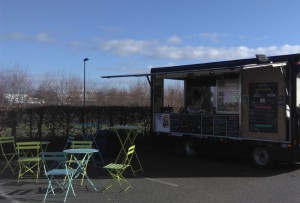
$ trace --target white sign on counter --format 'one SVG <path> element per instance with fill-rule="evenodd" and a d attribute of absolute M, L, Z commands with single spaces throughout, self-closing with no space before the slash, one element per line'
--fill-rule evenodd
<path fill-rule="evenodd" d="M 170 114 L 160 113 L 156 113 L 155 116 L 155 131 L 158 132 L 170 132 Z"/>

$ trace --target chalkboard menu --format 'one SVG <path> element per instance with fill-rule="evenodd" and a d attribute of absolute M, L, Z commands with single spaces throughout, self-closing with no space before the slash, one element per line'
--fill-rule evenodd
<path fill-rule="evenodd" d="M 227 118 L 227 136 L 239 136 L 239 116 L 237 115 L 228 115 Z"/>
<path fill-rule="evenodd" d="M 278 90 L 277 83 L 253 83 L 249 85 L 249 131 L 253 132 L 276 133 L 278 126 L 277 121 L 278 115 L 277 102 Z"/>

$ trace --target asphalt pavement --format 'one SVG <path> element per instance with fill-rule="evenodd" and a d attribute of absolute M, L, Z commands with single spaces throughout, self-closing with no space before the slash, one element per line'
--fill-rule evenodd
<path fill-rule="evenodd" d="M 91 162 L 88 167 L 88 174 L 98 191 L 93 190 L 88 181 L 85 181 L 81 187 L 79 179 L 74 181 L 75 196 L 70 192 L 66 202 L 124 202 L 137 203 L 146 202 L 153 203 L 161 202 L 166 203 L 181 202 L 202 202 L 209 203 L 222 202 L 226 203 L 243 202 L 271 202 L 275 203 L 290 202 L 300 202 L 300 164 L 296 163 L 292 164 L 280 164 L 271 169 L 255 169 L 247 160 L 217 156 L 203 156 L 193 159 L 175 155 L 168 150 L 149 148 L 144 150 L 140 149 L 138 153 L 144 172 L 138 172 L 134 177 L 129 169 L 125 175 L 132 186 L 127 192 L 120 192 L 121 188 L 117 185 L 105 191 L 101 191 L 112 179 L 105 170 L 100 166 L 94 166 Z M 31 180 L 22 180 L 18 183 L 17 178 L 8 171 L 0 175 L 0 202 L 11 202 L 15 203 L 22 202 L 42 202 L 47 184 L 46 179 L 42 178 L 37 183 Z M 56 196 L 49 194 L 46 202 L 63 202 L 64 194 L 58 190 Z M 109 162 L 112 160 L 108 159 L 105 161 Z M 2 167 L 3 161 L 0 162 Z"/>

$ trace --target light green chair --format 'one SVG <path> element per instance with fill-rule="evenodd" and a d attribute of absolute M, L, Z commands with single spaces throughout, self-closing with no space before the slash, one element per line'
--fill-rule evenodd
<path fill-rule="evenodd" d="M 18 165 L 17 164 L 13 165 L 13 161 L 17 156 L 17 152 L 15 146 L 15 140 L 13 136 L 6 136 L 4 137 L 0 137 L 0 142 L 1 154 L 5 161 L 5 165 L 2 169 L 0 173 L 1 175 L 5 170 L 6 169 L 10 169 L 14 176 L 16 174 L 15 171 Z"/>
<path fill-rule="evenodd" d="M 91 141 L 77 141 L 73 140 L 72 142 L 71 140 L 71 147 L 69 148 L 74 149 L 82 149 L 86 148 L 91 149 L 93 146 L 93 142 Z M 71 155 L 71 157 L 68 162 L 69 167 L 71 167 L 72 162 L 73 164 L 77 164 L 78 160 L 82 159 L 80 157 L 76 157 L 77 160 L 74 159 L 73 155 Z M 81 185 L 83 184 L 84 176 L 85 178 L 84 174 L 86 173 L 87 165 L 86 166 L 82 172 Z M 78 166 L 73 166 L 73 168 L 77 167 Z"/>
<path fill-rule="evenodd" d="M 73 140 L 72 142 L 71 140 L 71 147 L 69 147 L 73 149 L 84 148 L 92 148 L 93 144 L 93 142 L 91 141 L 77 141 Z"/>
<path fill-rule="evenodd" d="M 40 157 L 39 155 L 41 147 L 40 142 L 16 142 L 16 148 L 18 156 L 19 173 L 18 174 L 18 182 L 23 178 L 31 177 L 35 177 L 37 182 L 39 177 L 40 171 Z"/>
<path fill-rule="evenodd" d="M 55 196 L 55 189 L 58 188 L 65 192 L 64 202 L 66 202 L 67 197 L 70 189 L 72 190 L 74 196 L 76 196 L 73 187 L 72 183 L 74 176 L 76 172 L 76 169 L 72 169 L 68 168 L 67 163 L 67 158 L 65 153 L 63 152 L 41 152 L 40 154 L 45 176 L 47 177 L 48 183 L 47 191 L 46 191 L 43 202 L 45 202 L 47 197 L 49 193 L 51 193 Z M 65 181 L 64 182 L 63 177 L 65 177 Z"/>
<path fill-rule="evenodd" d="M 135 149 L 135 145 L 131 146 L 130 146 L 124 159 L 122 162 L 123 163 L 111 163 L 103 167 L 105 169 L 106 169 L 111 176 L 112 178 L 112 180 L 108 186 L 101 191 L 103 191 L 108 189 L 113 186 L 113 182 L 115 182 L 119 184 L 122 189 L 122 191 L 126 191 L 125 192 L 130 188 L 133 187 L 130 184 L 123 175 L 124 171 L 130 166 L 132 157 L 134 153 Z"/>

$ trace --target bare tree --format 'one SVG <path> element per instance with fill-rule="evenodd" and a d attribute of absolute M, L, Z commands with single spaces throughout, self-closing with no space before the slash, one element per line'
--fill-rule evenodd
<path fill-rule="evenodd" d="M 63 73 L 47 73 L 43 75 L 35 91 L 33 91 L 31 78 L 23 68 L 22 70 L 19 66 L 15 66 L 12 68 L 0 69 L 0 103 L 4 103 L 5 101 L 25 103 L 27 98 L 36 97 L 47 105 L 82 105 L 83 97 L 83 83 L 79 76 L 74 75 L 70 76 L 67 76 Z M 113 106 L 150 106 L 150 87 L 147 81 L 143 78 L 130 83 L 129 81 L 117 83 L 105 83 L 100 86 L 95 82 L 88 81 L 86 95 L 86 105 Z M 169 105 L 178 110 L 179 108 L 183 106 L 183 89 L 181 83 L 174 83 L 165 87 L 165 105 Z"/>
<path fill-rule="evenodd" d="M 60 84 L 61 86 L 60 91 L 61 99 L 62 97 L 62 102 L 63 104 L 80 105 L 82 104 L 82 89 L 83 89 L 81 80 L 80 79 L 78 76 L 72 75 L 74 76 L 66 77 L 61 77 Z"/>
<path fill-rule="evenodd" d="M 167 106 L 174 107 L 172 108 L 176 111 L 180 111 L 180 109 L 184 107 L 184 102 L 183 87 L 183 83 L 180 83 L 179 81 L 174 83 L 173 83 L 165 88 L 165 97 L 164 104 Z"/>
<path fill-rule="evenodd" d="M 55 105 L 59 104 L 59 96 L 58 89 L 59 89 L 58 85 L 58 81 L 55 76 L 48 73 L 46 73 L 42 78 L 41 82 L 38 87 L 37 91 L 37 95 L 39 99 L 45 101 L 45 104 L 50 105 Z"/>
<path fill-rule="evenodd" d="M 90 81 L 90 79 L 87 83 L 87 90 L 86 95 L 87 105 L 99 105 L 101 102 L 101 97 L 99 97 L 99 93 L 101 92 L 95 81 Z"/>
<path fill-rule="evenodd" d="M 28 96 L 28 92 L 32 89 L 32 80 L 30 76 L 31 75 L 28 75 L 26 70 L 17 65 L 13 66 L 14 67 L 0 69 L 0 92 L 2 95 L 0 98 L 2 103 L 6 101 L 6 102 L 13 103 L 27 103 Z"/>
<path fill-rule="evenodd" d="M 147 81 L 144 81 L 138 80 L 130 86 L 129 92 L 131 93 L 130 96 L 129 105 L 132 106 L 150 106 L 150 86 Z"/>

